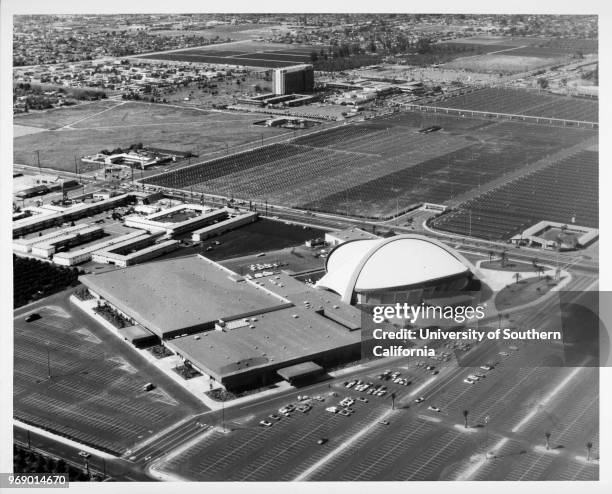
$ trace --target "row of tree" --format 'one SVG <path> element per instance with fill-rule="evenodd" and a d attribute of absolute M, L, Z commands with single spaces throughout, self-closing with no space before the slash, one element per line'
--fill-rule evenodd
<path fill-rule="evenodd" d="M 39 299 L 60 291 L 70 286 L 76 286 L 78 282 L 79 269 L 59 266 L 50 263 L 30 258 L 24 258 L 13 255 L 13 276 L 14 298 L 14 308 L 20 307 L 34 300 Z"/>

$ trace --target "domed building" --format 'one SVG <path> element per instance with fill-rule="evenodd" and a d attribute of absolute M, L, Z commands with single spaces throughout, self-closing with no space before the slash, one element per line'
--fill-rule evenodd
<path fill-rule="evenodd" d="M 326 274 L 317 282 L 316 287 L 337 293 L 346 304 L 362 304 L 418 303 L 424 299 L 456 293 L 466 288 L 473 278 L 477 268 L 463 256 L 439 241 L 421 235 L 405 234 L 388 238 L 372 239 L 361 239 L 344 242 L 333 249 L 328 256 L 326 263 Z"/>

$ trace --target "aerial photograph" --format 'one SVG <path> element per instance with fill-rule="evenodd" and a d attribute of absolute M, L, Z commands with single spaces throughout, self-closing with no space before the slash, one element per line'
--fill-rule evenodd
<path fill-rule="evenodd" d="M 8 484 L 115 482 L 600 481 L 599 246 L 599 36 L 597 15 L 435 13 L 431 13 L 238 13 L 25 14 L 12 17 L 12 207 L 12 430 L 12 470 Z"/>

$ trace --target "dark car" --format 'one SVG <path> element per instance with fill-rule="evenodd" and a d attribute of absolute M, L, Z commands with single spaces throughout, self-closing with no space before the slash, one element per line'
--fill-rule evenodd
<path fill-rule="evenodd" d="M 32 322 L 42 318 L 41 317 L 40 314 L 36 313 L 31 313 L 33 314 L 29 314 L 25 319 L 26 322 Z"/>

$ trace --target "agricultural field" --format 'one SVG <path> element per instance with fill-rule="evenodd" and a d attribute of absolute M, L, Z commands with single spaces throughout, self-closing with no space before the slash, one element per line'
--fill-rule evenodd
<path fill-rule="evenodd" d="M 598 122 L 598 101 L 550 94 L 542 94 L 536 91 L 530 91 L 517 89 L 495 88 L 485 88 L 473 92 L 448 98 L 431 105 L 437 107 L 484 111 L 513 114 L 593 122 Z"/>
<path fill-rule="evenodd" d="M 221 158 L 146 179 L 149 184 L 213 194 L 280 205 L 368 218 L 387 218 L 417 205 L 424 201 L 442 203 L 524 167 L 566 147 L 576 144 L 595 135 L 591 130 L 556 128 L 519 122 L 498 122 L 473 118 L 408 112 L 354 124 L 345 124 L 265 147 Z M 441 126 L 439 131 L 423 133 L 418 130 L 434 125 Z"/>
<path fill-rule="evenodd" d="M 305 63 L 310 63 L 310 54 L 314 48 L 310 46 L 288 45 L 248 41 L 209 47 L 157 53 L 139 56 L 140 58 L 186 62 L 235 65 L 265 68 L 276 68 Z"/>
<path fill-rule="evenodd" d="M 483 194 L 474 199 L 463 204 L 456 210 L 438 217 L 432 222 L 435 228 L 450 232 L 493 240 L 505 240 L 542 220 L 558 222 L 598 228 L 598 180 L 599 164 L 597 152 L 585 150 Z"/>
<path fill-rule="evenodd" d="M 43 167 L 73 171 L 74 159 L 93 154 L 102 150 L 128 146 L 135 143 L 141 143 L 145 146 L 180 151 L 191 151 L 200 156 L 233 148 L 247 143 L 291 133 L 285 129 L 272 128 L 252 125 L 258 119 L 256 115 L 235 113 L 214 112 L 169 105 L 129 102 L 116 103 L 112 108 L 97 106 L 95 112 L 90 106 L 106 104 L 106 102 L 87 105 L 88 110 L 79 107 L 59 110 L 52 110 L 52 115 L 41 113 L 28 115 L 27 123 L 22 121 L 22 117 L 16 118 L 14 123 L 51 129 L 61 126 L 68 126 L 58 130 L 49 130 L 14 138 L 14 162 L 18 164 L 36 165 L 37 155 L 35 151 L 40 150 L 40 162 Z M 81 171 L 87 171 L 87 167 L 82 165 Z"/>

